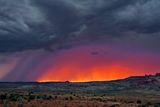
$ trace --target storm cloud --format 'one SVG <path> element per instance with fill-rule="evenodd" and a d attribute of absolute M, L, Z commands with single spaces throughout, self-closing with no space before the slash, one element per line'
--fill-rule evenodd
<path fill-rule="evenodd" d="M 47 49 L 53 48 L 54 49 L 67 47 L 69 43 L 69 48 L 74 42 L 85 41 L 89 42 L 92 40 L 111 40 L 117 38 L 121 40 L 127 40 L 131 38 L 135 38 L 136 43 L 138 42 L 146 44 L 149 42 L 150 44 L 154 43 L 158 43 L 159 34 L 160 30 L 160 13 L 159 9 L 160 5 L 160 1 L 158 0 L 109 0 L 65 0 L 33 0 L 1 0 L 0 3 L 0 52 L 8 52 L 21 51 L 31 49 L 38 49 L 42 48 Z"/>

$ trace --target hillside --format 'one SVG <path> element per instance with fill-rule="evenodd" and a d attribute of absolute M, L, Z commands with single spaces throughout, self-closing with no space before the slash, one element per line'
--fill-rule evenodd
<path fill-rule="evenodd" d="M 90 90 L 103 91 L 101 90 L 107 91 L 111 91 L 109 90 L 115 91 L 132 90 L 141 90 L 156 91 L 160 91 L 160 75 L 156 74 L 156 75 L 137 76 L 132 76 L 125 79 L 118 80 L 112 81 L 104 81 L 86 82 L 68 82 L 70 81 L 64 82 L 46 82 L 41 83 L 37 82 L 1 82 L 0 85 L 1 86 L 0 89 L 2 90 L 6 89 L 25 90 L 61 90 L 65 91 L 66 90 L 82 90 L 82 91 L 86 90 Z"/>
<path fill-rule="evenodd" d="M 62 82 L 48 82 L 44 83 L 34 82 L 1 82 L 0 85 L 0 107 L 54 107 L 68 107 L 160 107 L 160 74 L 155 74 L 157 75 L 135 76 L 129 77 L 125 79 L 118 80 L 112 81 L 105 81 L 83 82 L 68 82 L 70 81 Z"/>

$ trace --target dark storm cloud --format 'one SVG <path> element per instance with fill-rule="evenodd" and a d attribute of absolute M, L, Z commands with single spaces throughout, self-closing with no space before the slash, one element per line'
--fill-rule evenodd
<path fill-rule="evenodd" d="M 68 47 L 72 46 L 72 42 L 83 41 L 83 40 L 88 41 L 94 39 L 111 39 L 116 37 L 121 38 L 129 38 L 124 32 L 135 32 L 136 38 L 141 38 L 141 34 L 147 35 L 147 40 L 152 40 L 149 42 L 153 43 L 155 39 L 151 38 L 153 33 L 159 33 L 160 23 L 160 13 L 159 9 L 160 5 L 160 0 L 19 0 L 1 0 L 0 3 L 0 52 L 4 52 L 19 51 L 29 49 L 33 49 L 44 48 L 48 50 L 52 50 L 49 48 L 59 48 Z M 146 38 L 144 38 L 142 42 L 146 43 L 145 42 Z"/>

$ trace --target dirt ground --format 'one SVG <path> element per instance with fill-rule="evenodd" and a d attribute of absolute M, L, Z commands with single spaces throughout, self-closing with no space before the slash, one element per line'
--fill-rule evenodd
<path fill-rule="evenodd" d="M 90 96 L 72 95 L 74 94 L 66 95 L 47 95 L 50 97 L 46 97 L 46 98 L 42 96 L 41 97 L 37 97 L 38 95 L 36 94 L 35 96 L 33 93 L 32 97 L 30 97 L 27 99 L 24 98 L 27 96 L 24 96 L 19 99 L 16 100 L 18 101 L 12 101 L 8 99 L 1 101 L 0 107 L 160 107 L 160 97 L 158 96 L 147 96 L 145 97 L 141 96 L 137 97 L 127 96 Z M 36 97 L 33 97 L 34 96 Z"/>

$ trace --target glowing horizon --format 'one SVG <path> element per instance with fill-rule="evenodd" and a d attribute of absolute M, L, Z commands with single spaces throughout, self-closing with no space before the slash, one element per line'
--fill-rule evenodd
<path fill-rule="evenodd" d="M 136 50 L 130 51 L 127 50 L 128 47 L 123 46 L 124 49 L 120 49 L 124 51 L 121 51 L 117 50 L 123 47 L 121 46 L 117 46 L 97 45 L 89 45 L 87 46 L 82 46 L 71 49 L 66 51 L 60 52 L 56 58 L 54 59 L 54 63 L 51 59 L 50 62 L 50 66 L 45 67 L 41 69 L 43 73 L 37 79 L 37 81 L 41 82 L 58 81 L 66 81 L 77 82 L 98 81 L 107 81 L 121 79 L 126 78 L 130 76 L 141 76 L 147 74 L 154 74 L 158 72 L 160 68 L 157 63 L 158 59 L 154 60 L 158 57 L 154 54 L 145 52 L 140 52 Z M 136 55 L 135 53 L 131 52 L 136 52 Z"/>

